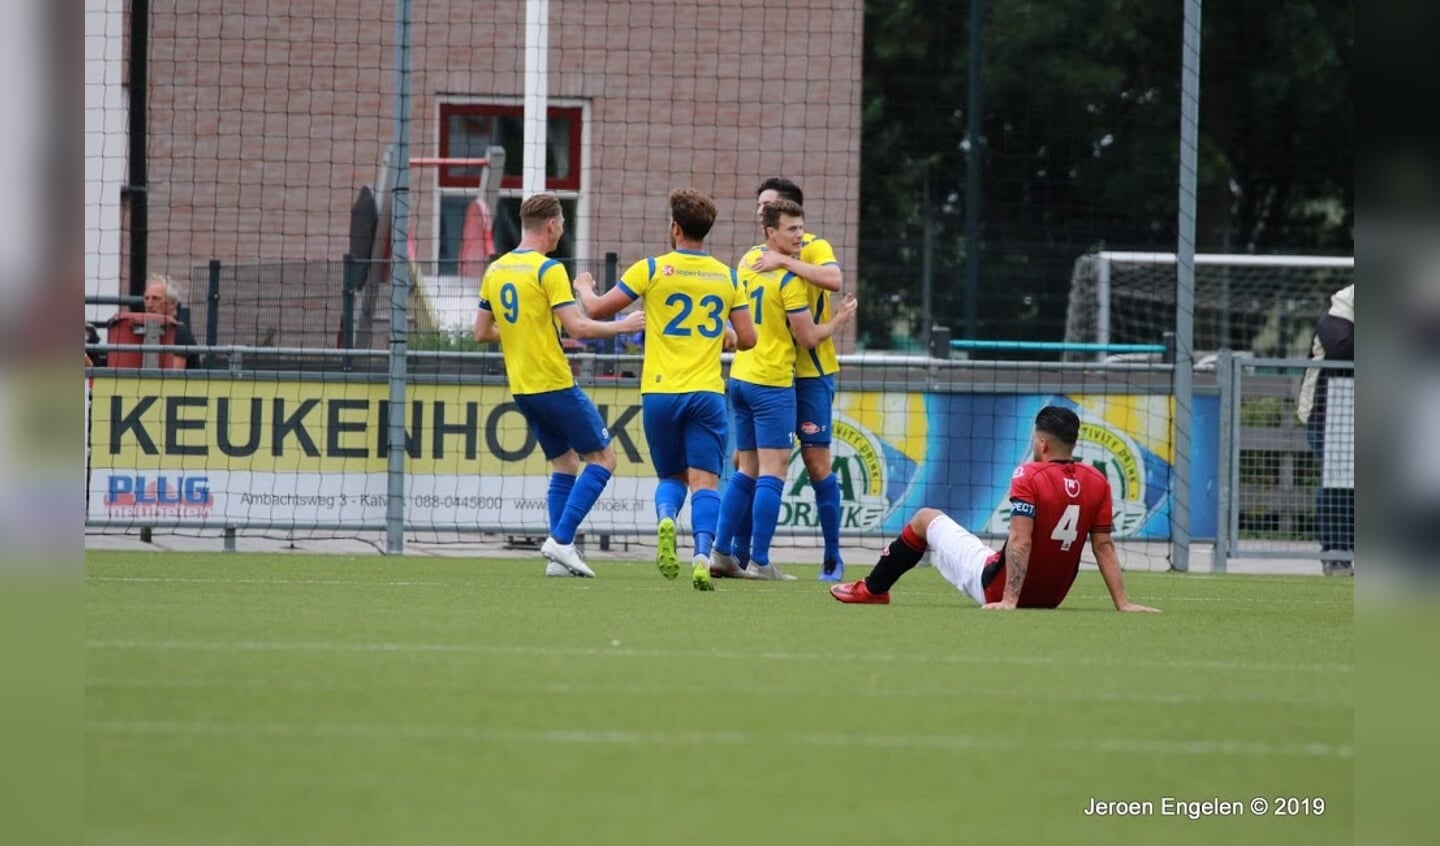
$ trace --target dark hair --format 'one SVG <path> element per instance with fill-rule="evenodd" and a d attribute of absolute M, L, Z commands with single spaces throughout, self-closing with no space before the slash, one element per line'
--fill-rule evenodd
<path fill-rule="evenodd" d="M 762 212 L 762 226 L 767 229 L 779 227 L 781 216 L 786 216 L 804 219 L 804 210 L 798 203 L 785 199 L 781 199 L 766 206 Z"/>
<path fill-rule="evenodd" d="M 703 241 L 713 227 L 717 214 L 717 206 L 710 197 L 694 188 L 680 188 L 671 192 L 669 199 L 672 220 L 678 225 L 686 237 L 696 241 Z"/>
<path fill-rule="evenodd" d="M 781 177 L 770 177 L 761 182 L 756 191 L 756 196 L 768 190 L 774 190 L 783 199 L 789 200 L 801 206 L 804 204 L 803 193 L 799 186 L 792 181 Z"/>
<path fill-rule="evenodd" d="M 1041 409 L 1035 419 L 1035 430 L 1049 435 L 1073 450 L 1079 438 L 1080 420 L 1076 413 L 1070 409 L 1051 405 Z"/>

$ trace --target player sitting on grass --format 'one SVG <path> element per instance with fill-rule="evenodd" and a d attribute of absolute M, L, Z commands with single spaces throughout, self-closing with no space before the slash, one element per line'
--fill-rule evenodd
<path fill-rule="evenodd" d="M 889 604 L 889 588 L 919 561 L 927 548 L 934 549 L 933 562 L 940 575 L 987 609 L 1055 608 L 1063 602 L 1077 576 L 1084 538 L 1088 535 L 1099 568 L 1117 611 L 1154 613 L 1157 609 L 1128 602 L 1112 533 L 1111 487 L 1103 473 L 1072 458 L 1081 425 L 1075 411 L 1048 405 L 1036 415 L 1033 437 L 1033 461 L 1020 466 L 1013 474 L 1010 491 L 1012 507 L 1008 539 L 998 553 L 938 509 L 920 508 L 864 580 L 831 586 L 830 593 L 842 603 Z"/>

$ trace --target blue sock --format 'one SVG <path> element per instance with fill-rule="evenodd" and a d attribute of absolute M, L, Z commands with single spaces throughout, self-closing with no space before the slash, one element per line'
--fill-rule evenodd
<path fill-rule="evenodd" d="M 695 539 L 695 552 L 697 556 L 709 556 L 716 535 L 718 518 L 721 507 L 721 497 L 715 490 L 701 489 L 694 492 L 691 499 L 692 509 L 691 521 Z"/>
<path fill-rule="evenodd" d="M 547 494 L 548 520 L 549 533 L 554 536 L 561 521 L 567 501 L 576 481 L 576 475 L 554 472 L 550 477 L 549 486 Z"/>
<path fill-rule="evenodd" d="M 758 565 L 767 566 L 770 562 L 769 558 L 770 544 L 774 534 L 780 510 L 783 480 L 775 476 L 762 476 L 757 480 L 752 512 L 753 516 L 753 531 L 751 557 Z"/>
<path fill-rule="evenodd" d="M 553 536 L 557 542 L 564 544 L 573 543 L 577 529 L 598 499 L 612 475 L 610 471 L 601 465 L 590 464 L 585 467 L 567 500 L 563 515 L 555 528 Z"/>
<path fill-rule="evenodd" d="M 824 541 L 824 560 L 841 564 L 840 549 L 840 532 L 841 502 L 840 491 L 837 478 L 832 474 L 819 481 L 811 480 Z"/>
<path fill-rule="evenodd" d="M 658 483 L 655 493 L 655 504 L 657 520 L 662 520 L 667 517 L 674 519 L 683 507 L 687 493 L 687 488 L 685 484 L 673 479 L 663 479 Z"/>
<path fill-rule="evenodd" d="M 749 562 L 752 537 L 753 519 L 753 491 L 750 500 L 740 514 L 740 518 L 735 530 L 732 546 L 732 554 L 743 568 Z"/>
<path fill-rule="evenodd" d="M 748 515 L 751 509 L 755 486 L 755 479 L 737 471 L 730 476 L 724 496 L 721 501 L 716 530 L 715 549 L 724 554 L 731 554 L 734 538 L 743 515 Z M 746 544 L 748 550 L 748 536 Z"/>

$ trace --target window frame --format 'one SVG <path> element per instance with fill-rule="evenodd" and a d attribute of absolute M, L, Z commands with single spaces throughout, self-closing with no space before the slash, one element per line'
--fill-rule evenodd
<path fill-rule="evenodd" d="M 589 255 L 591 184 L 589 162 L 591 150 L 590 117 L 591 105 L 589 101 L 575 98 L 551 98 L 547 105 L 547 118 L 559 115 L 569 116 L 571 123 L 569 150 L 572 168 L 569 177 L 546 177 L 546 189 L 562 199 L 576 201 L 576 220 L 567 220 L 567 228 L 573 234 L 575 256 L 562 257 L 580 260 Z M 523 98 L 511 96 L 452 96 L 437 97 L 435 110 L 436 144 L 440 157 L 446 157 L 449 146 L 447 123 L 453 113 L 523 117 Z M 433 234 L 428 258 L 437 263 L 440 259 L 440 228 L 442 201 L 447 196 L 475 196 L 476 185 L 455 184 L 448 176 L 449 168 L 427 168 L 427 187 L 435 199 L 429 216 Z M 498 199 L 524 198 L 522 177 L 504 176 L 498 194 Z"/>

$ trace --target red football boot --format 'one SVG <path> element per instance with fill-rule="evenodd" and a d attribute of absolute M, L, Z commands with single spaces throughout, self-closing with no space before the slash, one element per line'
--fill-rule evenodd
<path fill-rule="evenodd" d="M 834 585 L 829 590 L 832 596 L 840 602 L 853 604 L 889 604 L 890 596 L 888 592 L 879 594 L 871 593 L 863 579 L 858 581 Z"/>

